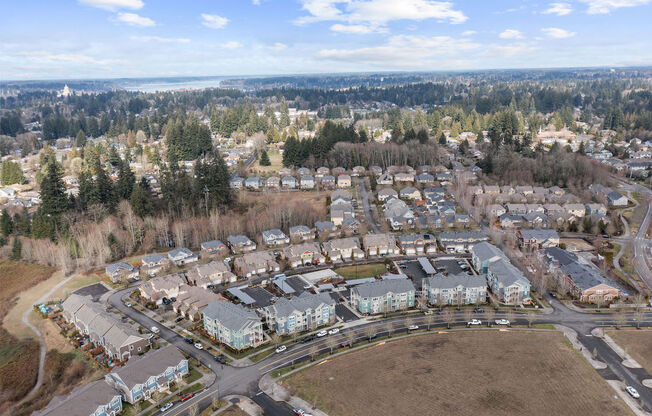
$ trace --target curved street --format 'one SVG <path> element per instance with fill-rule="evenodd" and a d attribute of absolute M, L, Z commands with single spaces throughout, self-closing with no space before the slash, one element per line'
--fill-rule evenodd
<path fill-rule="evenodd" d="M 331 347 L 328 338 L 319 338 L 307 343 L 299 343 L 292 345 L 282 354 L 273 354 L 257 363 L 244 367 L 234 367 L 216 363 L 213 356 L 205 350 L 198 350 L 185 342 L 182 336 L 137 310 L 125 306 L 122 299 L 135 289 L 129 288 L 114 293 L 109 299 L 110 304 L 131 319 L 146 328 L 156 325 L 160 328 L 160 337 L 206 365 L 215 375 L 215 381 L 193 400 L 178 404 L 166 414 L 173 416 L 187 415 L 191 405 L 198 403 L 200 410 L 208 407 L 217 393 L 221 397 L 232 394 L 251 397 L 271 414 L 292 414 L 287 405 L 275 402 L 261 393 L 258 384 L 262 376 L 276 369 L 308 361 L 312 356 L 329 352 Z M 652 392 L 641 384 L 643 380 L 652 378 L 644 369 L 634 369 L 623 366 L 621 358 L 601 339 L 592 335 L 591 331 L 596 328 L 615 325 L 616 319 L 612 312 L 586 313 L 573 310 L 557 300 L 548 297 L 551 308 L 536 316 L 535 324 L 559 324 L 577 331 L 579 341 L 587 351 L 596 351 L 598 359 L 606 364 L 608 368 L 597 371 L 606 379 L 617 379 L 635 387 L 641 395 L 640 403 L 648 411 L 652 411 Z M 360 320 L 359 324 L 342 329 L 338 335 L 338 348 L 340 343 L 353 339 L 357 342 L 368 339 L 370 332 L 368 328 L 375 328 L 374 334 L 381 337 L 388 335 L 388 322 L 392 324 L 391 335 L 409 332 L 407 327 L 412 324 L 416 324 L 423 328 L 428 325 L 431 329 L 446 329 L 448 325 L 438 313 L 427 317 L 419 312 L 405 316 L 375 321 Z M 528 315 L 518 312 L 511 312 L 514 317 L 511 322 L 520 325 L 528 325 Z M 463 312 L 455 312 L 452 326 L 466 323 Z M 652 313 L 646 313 L 640 325 L 652 326 Z M 486 322 L 486 314 L 480 313 L 473 316 Z M 627 314 L 628 325 L 634 325 L 633 315 Z M 494 317 L 499 318 L 508 316 L 506 312 L 497 312 Z"/>

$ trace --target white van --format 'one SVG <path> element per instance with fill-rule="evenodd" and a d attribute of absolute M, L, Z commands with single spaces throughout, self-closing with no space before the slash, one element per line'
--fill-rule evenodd
<path fill-rule="evenodd" d="M 159 328 L 155 326 L 152 326 L 150 329 L 152 333 L 157 334 L 157 336 L 160 332 Z"/>

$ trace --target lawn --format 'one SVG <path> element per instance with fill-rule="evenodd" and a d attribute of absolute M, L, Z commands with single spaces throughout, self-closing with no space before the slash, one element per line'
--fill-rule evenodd
<path fill-rule="evenodd" d="M 611 331 L 608 333 L 611 338 L 629 354 L 642 366 L 650 373 L 652 373 L 652 331 L 648 330 L 619 330 L 615 331 Z"/>
<path fill-rule="evenodd" d="M 626 415 L 632 413 L 622 401 L 614 398 L 614 392 L 592 367 L 575 351 L 559 332 L 500 331 L 470 331 L 442 334 L 433 334 L 399 340 L 348 354 L 289 376 L 283 383 L 292 391 L 332 416 L 345 415 L 370 416 L 415 414 L 480 415 Z"/>
<path fill-rule="evenodd" d="M 276 172 L 283 167 L 282 162 L 282 157 L 280 153 L 276 151 L 268 151 L 268 154 L 271 164 L 270 166 L 262 166 L 259 164 L 259 160 L 255 161 L 251 166 L 250 171 L 253 173 L 265 173 Z"/>
<path fill-rule="evenodd" d="M 352 279 L 373 277 L 377 275 L 381 275 L 387 273 L 387 270 L 384 263 L 377 263 L 373 264 L 369 264 L 353 266 L 346 266 L 335 269 L 334 271 L 346 279 Z"/>

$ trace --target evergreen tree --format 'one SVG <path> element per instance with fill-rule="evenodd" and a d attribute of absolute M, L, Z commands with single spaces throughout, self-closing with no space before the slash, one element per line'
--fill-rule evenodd
<path fill-rule="evenodd" d="M 115 208 L 116 201 L 116 197 L 113 183 L 98 161 L 95 168 L 96 178 L 94 182 L 95 188 L 93 195 L 93 202 L 102 204 L 111 211 Z"/>
<path fill-rule="evenodd" d="M 41 182 L 40 196 L 41 202 L 39 209 L 44 215 L 48 215 L 54 217 L 63 213 L 68 209 L 69 201 L 65 192 L 65 187 L 62 178 L 63 174 L 61 169 L 57 162 L 53 161 L 47 165 L 47 172 Z"/>
<path fill-rule="evenodd" d="M 85 146 L 86 142 L 86 136 L 84 132 L 85 131 L 79 130 L 76 136 L 76 147 L 82 148 Z"/>
<path fill-rule="evenodd" d="M 427 143 L 429 139 L 428 134 L 428 132 L 424 129 L 420 129 L 417 134 L 416 137 L 417 140 L 422 144 L 423 144 Z"/>
<path fill-rule="evenodd" d="M 25 178 L 19 163 L 8 160 L 3 163 L 0 172 L 0 181 L 3 185 L 20 184 L 25 183 Z"/>
<path fill-rule="evenodd" d="M 8 209 L 4 209 L 0 218 L 0 231 L 4 236 L 8 236 L 13 233 L 14 229 L 14 223 L 12 219 L 7 210 Z"/>
<path fill-rule="evenodd" d="M 579 154 L 584 155 L 586 154 L 585 150 L 584 141 L 580 142 L 577 152 Z"/>
<path fill-rule="evenodd" d="M 109 163 L 113 166 L 118 166 L 121 161 L 120 157 L 118 154 L 115 146 L 111 145 L 109 151 L 109 155 L 108 159 Z"/>
<path fill-rule="evenodd" d="M 271 162 L 269 158 L 268 154 L 266 150 L 263 150 L 261 154 L 260 160 L 259 163 L 262 166 L 271 166 Z"/>
<path fill-rule="evenodd" d="M 439 144 L 442 145 L 446 145 L 447 141 L 445 134 L 442 132 L 439 138 Z"/>
<path fill-rule="evenodd" d="M 150 216 L 154 214 L 154 211 L 148 187 L 148 185 L 144 185 L 142 180 L 134 187 L 129 200 L 134 213 L 142 218 L 146 216 Z"/>
<path fill-rule="evenodd" d="M 134 187 L 135 181 L 135 177 L 129 166 L 127 162 L 121 162 L 118 174 L 118 177 L 115 189 L 118 199 L 129 199 L 132 193 Z"/>
<path fill-rule="evenodd" d="M 11 259 L 14 260 L 20 260 L 22 256 L 22 243 L 19 237 L 15 236 L 13 240 L 12 251 Z"/>

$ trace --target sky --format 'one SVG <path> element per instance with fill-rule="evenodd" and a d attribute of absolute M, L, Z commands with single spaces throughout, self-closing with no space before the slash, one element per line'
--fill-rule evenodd
<path fill-rule="evenodd" d="M 0 80 L 107 78 L 176 76 L 263 75 L 344 72 L 468 70 L 522 68 L 643 66 L 652 64 L 652 0 L 449 0 L 34 0 L 0 0 Z"/>

